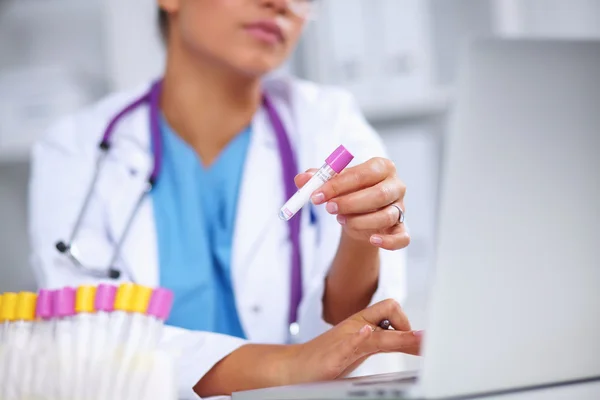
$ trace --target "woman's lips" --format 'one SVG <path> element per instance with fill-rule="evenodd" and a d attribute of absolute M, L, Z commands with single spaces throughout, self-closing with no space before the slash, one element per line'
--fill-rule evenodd
<path fill-rule="evenodd" d="M 245 26 L 246 31 L 252 36 L 260 41 L 273 45 L 284 42 L 284 36 L 282 30 L 279 25 L 272 21 L 264 20 L 266 21 L 259 21 Z"/>

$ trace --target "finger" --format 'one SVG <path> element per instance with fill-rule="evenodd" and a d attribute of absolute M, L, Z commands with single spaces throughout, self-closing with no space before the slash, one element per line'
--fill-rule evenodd
<path fill-rule="evenodd" d="M 327 211 L 333 214 L 359 214 L 373 212 L 404 198 L 405 186 L 400 180 L 394 177 L 390 177 L 370 187 L 341 196 L 336 197 L 327 203 Z"/>
<path fill-rule="evenodd" d="M 347 169 L 342 173 L 336 176 L 323 185 L 312 197 L 313 204 L 322 204 L 336 197 L 362 189 L 370 187 L 382 181 L 387 177 L 395 174 L 395 166 L 390 160 L 382 158 L 374 158 L 364 163 Z"/>
<path fill-rule="evenodd" d="M 412 331 L 410 332 L 406 332 L 406 334 L 412 333 L 416 338 L 412 344 L 410 344 L 410 340 L 406 341 L 409 342 L 404 344 L 400 347 L 395 349 L 383 351 L 380 351 L 388 353 L 391 352 L 401 352 L 406 354 L 415 355 L 421 355 L 421 350 L 424 331 Z"/>
<path fill-rule="evenodd" d="M 399 352 L 416 355 L 420 352 L 421 340 L 421 336 L 420 332 L 410 331 L 406 332 L 398 331 L 378 331 L 373 333 L 369 342 L 364 345 L 367 351 L 382 352 Z"/>
<path fill-rule="evenodd" d="M 377 326 L 382 320 L 387 319 L 389 320 L 393 329 L 397 331 L 410 331 L 411 327 L 408 319 L 398 302 L 392 299 L 388 299 L 377 303 L 367 308 L 360 314 L 366 321 L 375 326 Z"/>
<path fill-rule="evenodd" d="M 315 169 L 310 169 L 302 173 L 298 174 L 294 179 L 295 185 L 296 183 L 297 188 L 301 188 L 302 187 L 307 183 L 317 170 Z"/>
<path fill-rule="evenodd" d="M 379 231 L 384 229 L 391 228 L 399 224 L 399 220 L 400 216 L 397 208 L 390 205 L 372 213 L 353 215 L 338 215 L 337 219 L 340 224 L 345 226 L 350 229 L 354 230 L 369 231 Z M 405 230 L 404 225 L 402 225 L 402 229 Z"/>
<path fill-rule="evenodd" d="M 406 230 L 406 229 L 403 223 L 392 228 L 385 234 L 381 234 L 379 233 L 371 235 L 370 239 L 370 243 L 375 246 L 383 249 L 392 251 L 401 249 L 407 247 L 410 243 L 410 234 Z"/>
<path fill-rule="evenodd" d="M 418 345 L 412 346 L 404 346 L 400 348 L 389 351 L 383 351 L 380 353 L 402 353 L 417 356 L 421 355 L 421 344 L 419 343 Z"/>

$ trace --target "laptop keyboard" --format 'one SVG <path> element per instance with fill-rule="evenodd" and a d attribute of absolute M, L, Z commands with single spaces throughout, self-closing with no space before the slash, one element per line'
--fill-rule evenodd
<path fill-rule="evenodd" d="M 417 380 L 417 376 L 411 377 L 401 377 L 393 378 L 386 380 L 363 381 L 352 382 L 354 386 L 369 386 L 381 384 L 414 384 Z"/>
<path fill-rule="evenodd" d="M 403 399 L 407 393 L 407 389 L 413 386 L 417 381 L 417 372 L 404 372 L 402 373 L 389 374 L 370 377 L 363 377 L 355 380 L 352 384 L 353 388 L 347 391 L 346 396 L 351 399 Z"/>

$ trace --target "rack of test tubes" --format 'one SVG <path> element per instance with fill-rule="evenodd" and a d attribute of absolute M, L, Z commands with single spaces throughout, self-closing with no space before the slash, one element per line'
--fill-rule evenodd
<path fill-rule="evenodd" d="M 37 293 L 24 292 L 0 294 L 0 400 L 131 400 L 158 399 L 173 400 L 177 398 L 172 356 L 159 348 L 163 326 L 169 315 L 173 301 L 173 293 L 163 288 L 155 289 L 128 283 L 117 286 L 108 285 L 69 287 L 56 290 L 41 290 Z"/>

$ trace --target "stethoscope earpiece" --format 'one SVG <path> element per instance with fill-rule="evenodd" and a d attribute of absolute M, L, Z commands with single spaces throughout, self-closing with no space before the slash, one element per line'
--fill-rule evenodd
<path fill-rule="evenodd" d="M 120 278 L 121 274 L 121 272 L 120 271 L 113 268 L 110 268 L 108 271 L 108 277 L 115 280 Z"/>
<path fill-rule="evenodd" d="M 105 141 L 104 139 L 100 142 L 99 147 L 101 150 L 106 152 L 107 151 L 110 149 L 110 144 L 106 139 Z"/>
<path fill-rule="evenodd" d="M 69 248 L 63 241 L 58 241 L 55 246 L 58 251 L 63 254 L 67 252 Z"/>

